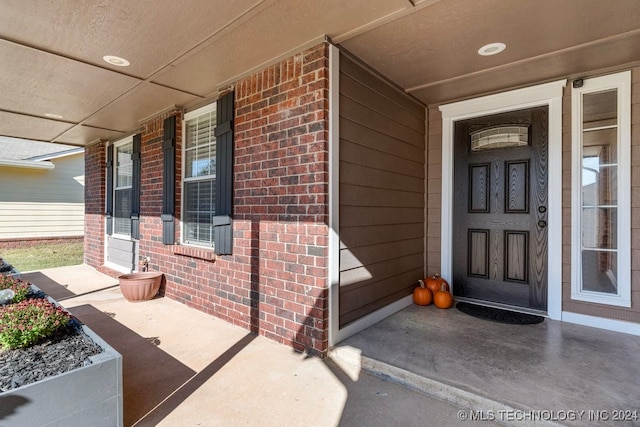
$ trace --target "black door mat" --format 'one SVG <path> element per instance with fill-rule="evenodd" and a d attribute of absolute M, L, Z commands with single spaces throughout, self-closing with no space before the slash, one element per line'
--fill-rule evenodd
<path fill-rule="evenodd" d="M 500 323 L 526 325 L 531 324 L 537 324 L 544 321 L 544 317 L 540 316 L 505 310 L 462 302 L 460 302 L 455 305 L 458 310 L 471 316 Z"/>

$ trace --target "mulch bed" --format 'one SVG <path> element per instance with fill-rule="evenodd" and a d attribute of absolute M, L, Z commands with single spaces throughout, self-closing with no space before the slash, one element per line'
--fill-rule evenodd
<path fill-rule="evenodd" d="M 91 364 L 90 356 L 100 354 L 104 350 L 98 345 L 80 329 L 79 324 L 76 320 L 72 326 L 56 336 L 40 343 L 23 349 L 7 350 L 0 351 L 0 392 L 6 391 Z"/>

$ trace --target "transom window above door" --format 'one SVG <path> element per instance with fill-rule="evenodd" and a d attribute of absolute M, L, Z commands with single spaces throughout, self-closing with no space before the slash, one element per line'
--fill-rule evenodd
<path fill-rule="evenodd" d="M 529 145 L 529 126 L 523 125 L 506 125 L 502 126 L 492 127 L 488 129 L 483 129 L 470 134 L 470 151 L 477 151 L 525 146 Z"/>

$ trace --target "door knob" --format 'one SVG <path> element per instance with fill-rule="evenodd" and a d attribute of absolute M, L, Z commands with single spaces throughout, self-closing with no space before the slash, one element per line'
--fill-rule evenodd
<path fill-rule="evenodd" d="M 543 220 L 539 220 L 538 223 L 537 223 L 540 228 L 542 228 L 546 227 L 547 223 L 547 222 Z"/>
<path fill-rule="evenodd" d="M 540 213 L 545 213 L 547 209 L 546 206 L 540 206 L 539 205 L 538 210 Z"/>

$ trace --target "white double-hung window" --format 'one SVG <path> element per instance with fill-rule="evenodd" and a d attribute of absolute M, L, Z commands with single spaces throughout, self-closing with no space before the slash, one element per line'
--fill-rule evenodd
<path fill-rule="evenodd" d="M 630 242 L 631 152 L 630 117 L 631 100 L 630 96 L 631 72 L 625 72 L 584 80 L 582 87 L 574 87 L 572 91 L 572 286 L 571 298 L 577 300 L 627 307 L 631 304 Z"/>
<path fill-rule="evenodd" d="M 214 132 L 216 125 L 216 102 L 197 110 L 185 114 L 184 124 L 183 167 L 182 193 L 183 197 L 182 220 L 182 239 L 183 243 L 210 247 L 214 247 L 214 227 L 212 220 L 215 215 L 216 167 L 216 138 Z"/>
<path fill-rule="evenodd" d="M 132 158 L 133 148 L 133 140 L 131 137 L 114 143 L 114 162 L 113 217 L 113 233 L 120 236 L 131 237 L 131 221 L 133 162 Z"/>

